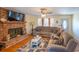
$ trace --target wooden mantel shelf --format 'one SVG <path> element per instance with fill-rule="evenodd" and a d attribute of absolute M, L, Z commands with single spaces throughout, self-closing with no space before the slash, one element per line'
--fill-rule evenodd
<path fill-rule="evenodd" d="M 12 24 L 19 23 L 25 23 L 27 22 L 19 21 L 8 21 L 4 22 L 1 22 L 5 24 L 7 23 L 11 24 L 14 23 Z"/>

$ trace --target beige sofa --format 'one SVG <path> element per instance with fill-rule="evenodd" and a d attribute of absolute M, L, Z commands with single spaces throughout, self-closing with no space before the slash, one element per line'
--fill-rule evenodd
<path fill-rule="evenodd" d="M 64 40 L 64 44 L 62 45 L 54 44 L 54 43 L 53 39 L 50 39 L 48 44 L 46 48 L 45 47 L 41 48 L 38 48 L 33 51 L 36 52 L 71 52 L 75 51 L 76 45 L 77 47 L 77 43 L 76 39 L 72 38 L 74 37 L 69 34 L 70 33 L 64 32 L 63 35 Z"/>

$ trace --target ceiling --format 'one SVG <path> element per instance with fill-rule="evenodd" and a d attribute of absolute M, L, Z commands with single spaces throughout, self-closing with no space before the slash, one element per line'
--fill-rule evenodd
<path fill-rule="evenodd" d="M 79 7 L 6 7 L 7 9 L 12 10 L 26 14 L 39 16 L 41 14 L 41 10 L 39 9 L 44 8 L 45 8 L 50 12 L 52 12 L 47 15 L 54 15 L 67 14 L 72 14 L 79 13 Z"/>

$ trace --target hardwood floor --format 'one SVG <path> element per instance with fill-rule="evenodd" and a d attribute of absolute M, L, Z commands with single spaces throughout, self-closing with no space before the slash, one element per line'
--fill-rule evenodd
<path fill-rule="evenodd" d="M 17 49 L 24 45 L 30 40 L 34 37 L 31 35 L 30 34 L 27 38 L 20 42 L 8 48 L 3 49 L 1 52 L 16 52 Z"/>

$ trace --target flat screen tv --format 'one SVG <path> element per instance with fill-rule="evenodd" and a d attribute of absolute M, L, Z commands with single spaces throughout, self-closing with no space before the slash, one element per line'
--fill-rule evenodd
<path fill-rule="evenodd" d="M 24 21 L 24 14 L 16 12 L 10 10 L 8 13 L 8 20 L 11 21 Z"/>

